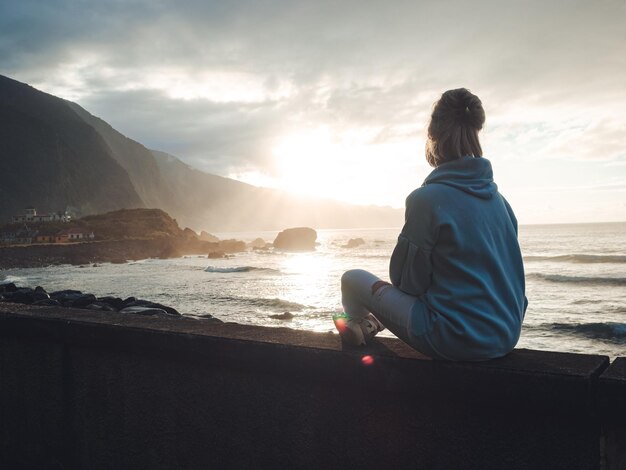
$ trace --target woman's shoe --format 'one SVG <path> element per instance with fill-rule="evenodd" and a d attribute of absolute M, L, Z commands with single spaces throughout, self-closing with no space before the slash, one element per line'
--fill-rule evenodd
<path fill-rule="evenodd" d="M 352 319 L 347 314 L 343 313 L 338 315 L 333 316 L 334 323 L 342 338 L 346 343 L 357 346 L 366 344 L 379 332 L 385 329 L 381 322 L 371 313 L 366 317 L 358 319 Z"/>

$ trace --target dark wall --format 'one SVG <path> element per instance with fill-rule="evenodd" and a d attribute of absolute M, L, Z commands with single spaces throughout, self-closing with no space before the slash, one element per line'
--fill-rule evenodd
<path fill-rule="evenodd" d="M 599 469 L 606 438 L 595 398 L 600 375 L 609 363 L 607 357 L 519 350 L 502 359 L 477 364 L 432 362 L 396 340 L 381 340 L 366 349 L 344 347 L 335 335 L 184 319 L 167 319 L 42 308 L 0 304 L 1 439 L 0 468 L 122 469 L 268 468 Z M 374 364 L 367 366 L 360 360 L 365 353 L 373 356 Z"/>

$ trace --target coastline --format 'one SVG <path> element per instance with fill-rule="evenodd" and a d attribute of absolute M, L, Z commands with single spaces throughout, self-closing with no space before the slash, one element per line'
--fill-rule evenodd
<path fill-rule="evenodd" d="M 117 263 L 124 263 L 129 260 L 138 260 L 152 258 L 166 259 L 179 257 L 185 255 L 205 255 L 215 257 L 223 257 L 228 253 L 238 252 L 245 249 L 245 243 L 232 240 L 212 242 L 180 237 L 159 237 L 157 238 L 140 238 L 98 241 L 67 244 L 43 244 L 7 246 L 0 247 L 0 269 L 27 268 L 34 268 L 64 264 L 81 265 L 106 262 Z"/>

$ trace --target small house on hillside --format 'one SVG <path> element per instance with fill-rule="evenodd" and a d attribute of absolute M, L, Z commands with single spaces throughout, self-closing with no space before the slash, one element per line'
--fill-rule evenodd
<path fill-rule="evenodd" d="M 0 243 L 3 244 L 11 244 L 15 243 L 16 236 L 16 232 L 0 232 Z"/>
<path fill-rule="evenodd" d="M 56 234 L 52 233 L 44 233 L 40 232 L 37 236 L 36 238 L 36 242 L 39 243 L 55 243 L 56 239 Z"/>
<path fill-rule="evenodd" d="M 68 243 L 75 242 L 83 240 L 91 240 L 95 238 L 94 232 L 78 228 L 73 228 L 71 229 L 63 230 L 59 232 L 55 235 L 55 243 Z"/>
<path fill-rule="evenodd" d="M 31 222 L 35 223 L 48 222 L 58 222 L 56 221 L 68 222 L 70 219 L 69 215 L 63 212 L 38 213 L 36 208 L 32 207 L 25 208 L 24 214 L 15 216 L 12 217 L 12 223 L 22 223 Z"/>
<path fill-rule="evenodd" d="M 37 231 L 29 230 L 25 229 L 20 231 L 15 234 L 15 238 L 13 243 L 18 244 L 31 244 L 35 240 L 37 235 Z"/>

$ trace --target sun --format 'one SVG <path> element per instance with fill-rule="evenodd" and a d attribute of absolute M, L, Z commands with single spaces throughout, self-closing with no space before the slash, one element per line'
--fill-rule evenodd
<path fill-rule="evenodd" d="M 353 204 L 389 205 L 393 207 L 402 207 L 407 193 L 418 185 L 420 175 L 425 173 L 426 161 L 418 156 L 424 144 L 418 135 L 412 138 L 378 142 L 377 137 L 382 130 L 378 128 L 361 128 L 337 129 L 326 126 L 318 126 L 277 136 L 274 144 L 269 150 L 272 160 L 272 172 L 253 171 L 230 175 L 235 178 L 257 186 L 271 187 L 310 197 L 331 199 Z"/>
<path fill-rule="evenodd" d="M 394 182 L 401 181 L 406 174 L 406 168 L 415 166 L 417 152 L 413 141 L 397 143 L 376 143 L 375 139 L 379 129 L 366 128 L 345 130 L 341 132 L 333 132 L 327 125 L 307 131 L 283 136 L 272 151 L 282 188 L 292 192 L 317 197 L 325 197 L 355 204 L 375 204 L 394 203 Z"/>

